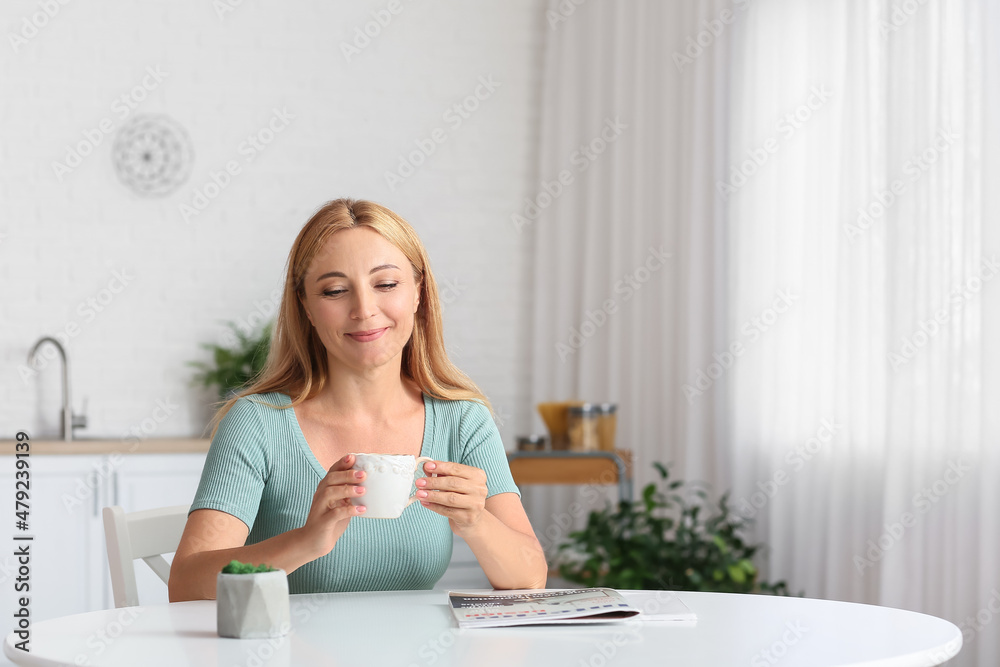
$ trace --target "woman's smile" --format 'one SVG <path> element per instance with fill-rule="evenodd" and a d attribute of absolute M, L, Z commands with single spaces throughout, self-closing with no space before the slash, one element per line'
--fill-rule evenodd
<path fill-rule="evenodd" d="M 352 339 L 359 342 L 368 342 L 376 340 L 381 337 L 388 329 L 388 327 L 385 328 L 377 329 L 361 332 L 355 332 L 347 334 Z"/>

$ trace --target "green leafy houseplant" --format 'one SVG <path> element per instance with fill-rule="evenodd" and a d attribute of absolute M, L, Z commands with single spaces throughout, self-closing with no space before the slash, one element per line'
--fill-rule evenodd
<path fill-rule="evenodd" d="M 788 594 L 785 582 L 770 584 L 758 581 L 758 570 L 751 560 L 761 546 L 748 544 L 741 535 L 748 522 L 736 514 L 729 505 L 727 492 L 714 506 L 709 502 L 707 492 L 698 485 L 669 479 L 668 469 L 660 463 L 653 463 L 661 478 L 643 488 L 641 502 L 621 501 L 615 510 L 609 504 L 604 510 L 591 512 L 585 528 L 571 533 L 559 547 L 559 573 L 563 578 L 589 587 L 602 586 L 623 589 L 660 589 L 746 593 L 751 592 Z"/>
<path fill-rule="evenodd" d="M 220 398 L 224 399 L 244 386 L 260 373 L 266 360 L 270 346 L 272 326 L 268 325 L 255 334 L 248 334 L 232 322 L 227 322 L 230 332 L 226 333 L 234 342 L 230 347 L 212 343 L 204 343 L 200 346 L 213 354 L 211 363 L 196 361 L 188 364 L 200 370 L 193 379 L 204 387 L 217 387 Z"/>

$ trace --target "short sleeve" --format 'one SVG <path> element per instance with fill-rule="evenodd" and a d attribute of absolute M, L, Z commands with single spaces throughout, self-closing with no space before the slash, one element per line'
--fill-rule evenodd
<path fill-rule="evenodd" d="M 462 444 L 462 457 L 460 463 L 482 469 L 487 473 L 487 497 L 507 492 L 511 492 L 520 495 L 519 491 L 512 478 L 503 444 L 498 430 L 487 408 L 479 402 L 467 401 L 462 412 L 459 428 L 459 433 Z"/>
<path fill-rule="evenodd" d="M 265 435 L 257 413 L 257 408 L 250 399 L 244 397 L 238 400 L 221 421 L 211 444 L 202 473 L 199 486 L 189 512 L 199 509 L 215 509 L 232 515 L 244 522 L 250 531 L 253 527 L 258 510 L 266 479 Z"/>

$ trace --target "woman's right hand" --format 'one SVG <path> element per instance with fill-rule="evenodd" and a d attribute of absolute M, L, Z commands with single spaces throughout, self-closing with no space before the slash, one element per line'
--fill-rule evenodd
<path fill-rule="evenodd" d="M 348 454 L 331 466 L 327 474 L 317 486 L 306 522 L 301 531 L 318 557 L 328 554 L 346 529 L 352 517 L 365 513 L 366 507 L 352 505 L 349 499 L 363 496 L 365 488 L 358 485 L 364 480 L 366 472 L 351 470 L 355 462 L 355 455 Z"/>

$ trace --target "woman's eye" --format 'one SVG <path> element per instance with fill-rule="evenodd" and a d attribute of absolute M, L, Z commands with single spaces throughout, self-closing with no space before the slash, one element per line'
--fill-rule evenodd
<path fill-rule="evenodd" d="M 322 295 L 326 297 L 335 297 L 345 293 L 348 290 L 340 289 L 330 289 L 322 291 Z M 374 287 L 383 291 L 388 291 L 395 288 L 400 283 L 396 282 L 387 282 L 378 284 Z"/>

